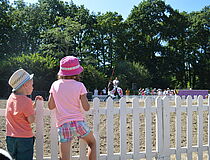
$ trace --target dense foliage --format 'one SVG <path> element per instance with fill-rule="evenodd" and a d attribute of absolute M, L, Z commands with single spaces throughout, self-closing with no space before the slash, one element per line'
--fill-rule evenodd
<path fill-rule="evenodd" d="M 120 14 L 116 12 L 98 13 L 91 13 L 83 6 L 78 6 L 71 2 L 70 3 L 57 0 L 40 0 L 35 4 L 27 4 L 22 0 L 17 0 L 14 4 L 10 4 L 8 0 L 0 0 L 0 96 L 8 95 L 10 91 L 7 82 L 12 72 L 19 68 L 24 68 L 30 73 L 35 73 L 35 90 L 48 91 L 51 84 L 56 78 L 60 59 L 67 55 L 76 55 L 81 61 L 81 63 L 85 70 L 82 76 L 82 80 L 91 92 L 95 88 L 101 89 L 107 86 L 109 79 L 117 76 L 121 83 L 123 89 L 131 89 L 134 82 L 138 87 L 183 88 L 206 89 L 210 89 L 210 53 L 209 49 L 210 33 L 210 6 L 207 6 L 200 11 L 190 13 L 180 12 L 174 9 L 161 0 L 145 0 L 132 9 L 128 18 L 124 20 Z"/>

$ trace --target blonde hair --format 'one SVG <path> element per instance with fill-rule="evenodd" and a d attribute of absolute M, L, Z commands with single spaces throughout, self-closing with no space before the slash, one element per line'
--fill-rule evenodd
<path fill-rule="evenodd" d="M 80 76 L 78 75 L 66 76 L 62 76 L 58 75 L 58 79 L 73 79 L 79 81 L 80 81 Z"/>

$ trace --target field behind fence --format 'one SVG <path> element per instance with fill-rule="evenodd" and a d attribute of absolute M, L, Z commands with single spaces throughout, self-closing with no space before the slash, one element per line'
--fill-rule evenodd
<path fill-rule="evenodd" d="M 210 123 L 209 124 L 210 99 L 204 99 L 200 96 L 195 100 L 190 97 L 182 99 L 178 96 L 172 99 L 159 97 L 154 100 L 153 98 L 147 98 L 143 101 L 138 98 L 134 98 L 131 103 L 127 103 L 125 98 L 120 99 L 119 103 L 109 98 L 106 103 L 101 101 L 97 98 L 94 98 L 91 110 L 85 114 L 87 114 L 87 120 L 94 132 L 97 143 L 97 155 L 99 160 L 134 160 L 147 159 L 170 160 L 168 159 L 177 160 L 185 159 L 188 160 L 194 160 L 209 159 L 209 147 L 210 137 L 209 133 Z M 44 106 L 45 102 L 39 101 L 37 104 L 37 112 L 36 123 L 34 126 L 34 130 L 36 133 L 35 158 L 37 160 L 45 160 L 49 159 L 54 160 L 58 160 L 57 132 L 55 126 L 55 116 L 54 111 L 50 111 Z M 76 139 L 72 146 L 72 160 L 86 160 L 86 144 L 81 140 L 79 145 Z M 5 132 L 5 128 L 4 115 L 5 109 L 1 108 L 0 111 L 2 131 Z M 0 134 L 2 145 L 4 135 L 5 134 Z"/>

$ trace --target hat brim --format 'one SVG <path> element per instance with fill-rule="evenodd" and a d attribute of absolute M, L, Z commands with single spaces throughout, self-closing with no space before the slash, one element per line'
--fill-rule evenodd
<path fill-rule="evenodd" d="M 28 75 L 30 76 L 28 77 L 15 88 L 12 89 L 12 93 L 13 92 L 17 90 L 24 84 L 28 81 L 32 79 L 33 79 L 34 74 L 30 74 L 32 75 Z"/>
<path fill-rule="evenodd" d="M 80 67 L 74 70 L 62 70 L 60 69 L 57 75 L 60 76 L 68 76 L 79 75 L 82 71 L 83 73 L 83 69 L 84 70 L 82 66 L 80 66 Z"/>

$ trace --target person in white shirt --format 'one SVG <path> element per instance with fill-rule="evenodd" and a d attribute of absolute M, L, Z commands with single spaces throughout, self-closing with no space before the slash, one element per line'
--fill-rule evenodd
<path fill-rule="evenodd" d="M 94 96 L 98 96 L 98 90 L 97 87 L 94 91 Z"/>
<path fill-rule="evenodd" d="M 114 81 L 113 79 L 113 83 L 114 87 L 118 87 L 119 83 L 119 81 L 117 77 L 116 77 Z"/>

